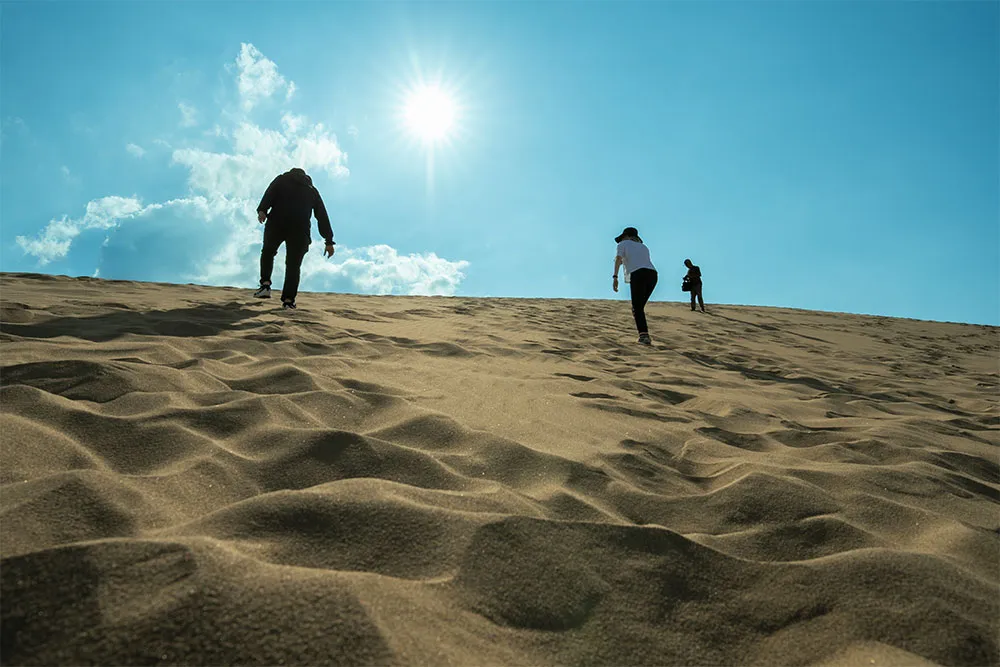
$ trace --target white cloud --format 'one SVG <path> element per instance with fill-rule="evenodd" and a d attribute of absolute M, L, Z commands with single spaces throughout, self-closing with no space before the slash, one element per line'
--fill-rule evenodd
<path fill-rule="evenodd" d="M 434 253 L 400 255 L 395 249 L 387 245 L 378 245 L 355 249 L 338 250 L 334 257 L 340 262 L 327 260 L 319 253 L 308 253 L 302 268 L 309 281 L 303 280 L 306 289 L 318 289 L 311 284 L 321 285 L 336 277 L 346 278 L 359 290 L 366 293 L 384 294 L 431 295 L 454 295 L 469 265 L 465 260 L 451 261 L 439 257 Z"/>
<path fill-rule="evenodd" d="M 37 257 L 41 266 L 66 256 L 73 240 L 85 229 L 108 229 L 126 219 L 132 218 L 145 211 L 140 199 L 111 196 L 88 202 L 85 213 L 81 218 L 72 219 L 66 216 L 51 220 L 38 237 L 34 239 L 29 239 L 23 236 L 16 237 L 16 242 L 26 253 Z"/>
<path fill-rule="evenodd" d="M 350 136 L 354 137 L 358 136 L 360 132 L 357 126 L 352 124 L 348 126 L 347 132 Z"/>
<path fill-rule="evenodd" d="M 282 124 L 285 129 L 285 133 L 289 135 L 294 135 L 306 124 L 306 118 L 303 116 L 286 112 L 286 113 L 282 115 Z"/>
<path fill-rule="evenodd" d="M 347 156 L 340 148 L 335 135 L 326 131 L 322 124 L 317 124 L 302 132 L 296 127 L 297 135 L 292 135 L 287 128 L 285 132 L 263 128 L 248 122 L 242 122 L 231 133 L 232 152 L 221 153 L 192 148 L 174 150 L 173 162 L 189 168 L 189 185 L 193 190 L 207 195 L 250 198 L 260 196 L 264 188 L 274 176 L 295 166 L 301 167 L 307 171 L 324 170 L 332 177 L 345 177 L 350 173 L 345 163 Z M 295 123 L 304 124 L 304 117 L 296 117 Z"/>
<path fill-rule="evenodd" d="M 196 108 L 183 102 L 178 102 L 178 108 L 181 114 L 181 118 L 180 127 L 192 127 L 198 125 L 197 116 L 197 112 Z"/>
<path fill-rule="evenodd" d="M 386 244 L 352 249 L 338 245 L 334 259 L 328 259 L 323 255 L 321 243 L 314 243 L 303 261 L 300 291 L 355 291 L 372 294 L 435 295 L 451 296 L 455 294 L 470 264 L 464 260 L 452 261 L 439 257 L 434 252 L 402 255 Z M 249 233 L 239 240 L 227 244 L 201 264 L 204 270 L 192 276 L 191 282 L 220 285 L 252 285 L 257 283 L 260 230 L 243 228 Z M 279 251 L 275 261 L 272 279 L 275 286 L 280 289 L 284 275 L 283 264 L 283 252 Z"/>
<path fill-rule="evenodd" d="M 41 265 L 66 257 L 74 240 L 86 229 L 107 230 L 96 275 L 111 278 L 182 281 L 221 285 L 251 285 L 256 283 L 262 230 L 254 213 L 258 199 L 275 175 L 295 166 L 333 178 L 348 177 L 347 155 L 340 147 L 336 135 L 320 123 L 311 123 L 307 117 L 282 109 L 279 128 L 264 127 L 220 109 L 219 123 L 197 143 L 174 149 L 163 139 L 152 139 L 154 145 L 171 148 L 172 163 L 187 168 L 190 193 L 164 202 L 145 205 L 136 197 L 105 197 L 89 203 L 83 217 L 53 219 L 34 238 L 18 237 L 17 242 L 25 253 L 37 257 Z M 434 253 L 400 255 L 395 249 L 384 245 L 353 249 L 338 245 L 334 260 L 322 257 L 322 247 L 315 246 L 304 261 L 302 289 L 310 292 L 337 289 L 383 294 L 455 294 L 469 263 L 441 258 Z M 252 44 L 243 44 L 235 64 L 240 106 L 247 111 L 266 98 L 284 90 L 286 102 L 296 90 Z M 280 252 L 273 278 L 278 285 L 284 276 Z M 147 154 L 139 145 L 129 144 L 126 150 L 137 157 Z M 193 116 L 186 113 L 183 101 L 179 106 L 185 119 Z M 220 140 L 228 146 L 220 151 Z"/>
<path fill-rule="evenodd" d="M 62 165 L 60 168 L 60 172 L 62 173 L 64 177 L 68 178 L 72 175 L 69 169 L 66 165 Z"/>
<path fill-rule="evenodd" d="M 134 143 L 129 143 L 126 145 L 126 149 L 129 154 L 137 158 L 141 158 L 145 155 L 146 151 L 140 146 Z"/>
<path fill-rule="evenodd" d="M 236 61 L 238 74 L 237 83 L 242 102 L 243 109 L 248 112 L 262 100 L 270 97 L 284 89 L 287 102 L 294 94 L 295 88 L 294 82 L 287 82 L 279 72 L 275 63 L 265 57 L 256 47 L 248 43 L 243 43 Z"/>
<path fill-rule="evenodd" d="M 261 231 L 250 226 L 250 202 L 241 199 L 211 198 L 197 195 L 170 200 L 146 207 L 139 215 L 141 219 L 127 225 L 118 225 L 110 229 L 102 249 L 100 268 L 103 276 L 133 279 L 190 282 L 207 282 L 220 285 L 247 284 L 245 278 L 230 265 L 221 264 L 220 259 L 230 253 L 250 264 L 251 246 Z M 216 280 L 206 281 L 205 276 L 215 274 Z M 155 248 L 155 254 L 146 255 L 149 248 Z"/>

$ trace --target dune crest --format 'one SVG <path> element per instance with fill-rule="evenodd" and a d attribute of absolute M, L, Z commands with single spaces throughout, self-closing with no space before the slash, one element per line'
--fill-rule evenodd
<path fill-rule="evenodd" d="M 254 303 L 248 290 L 2 273 L 0 309 L 0 655 L 4 664 L 520 664 L 697 665 L 1000 664 L 997 629 L 1000 618 L 1000 331 L 991 327 L 767 308 L 716 306 L 707 316 L 668 302 L 647 307 L 654 346 L 636 346 L 626 302 L 300 294 L 298 311 L 283 312 L 276 300 Z"/>

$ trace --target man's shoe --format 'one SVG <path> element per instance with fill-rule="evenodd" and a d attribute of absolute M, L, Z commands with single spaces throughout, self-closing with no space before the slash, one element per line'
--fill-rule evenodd
<path fill-rule="evenodd" d="M 270 285 L 262 285 L 254 294 L 254 298 L 271 298 L 271 290 Z"/>
<path fill-rule="evenodd" d="M 284 301 L 283 300 L 282 305 L 284 309 L 295 309 L 297 308 L 295 303 L 293 302 L 288 301 Z"/>
<path fill-rule="evenodd" d="M 648 333 L 644 333 L 639 335 L 638 342 L 647 345 L 651 345 L 651 339 Z"/>

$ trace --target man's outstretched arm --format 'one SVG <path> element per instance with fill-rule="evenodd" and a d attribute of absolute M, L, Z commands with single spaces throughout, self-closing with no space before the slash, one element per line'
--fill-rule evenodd
<path fill-rule="evenodd" d="M 327 246 L 331 246 L 335 245 L 333 238 L 333 232 L 329 216 L 324 203 L 317 189 L 316 192 L 316 197 L 314 205 L 314 213 L 317 220 L 320 233 L 324 240 Z"/>

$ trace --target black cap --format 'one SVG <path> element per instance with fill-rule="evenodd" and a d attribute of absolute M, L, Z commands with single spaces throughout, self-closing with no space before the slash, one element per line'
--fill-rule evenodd
<path fill-rule="evenodd" d="M 633 227 L 626 227 L 623 231 L 619 236 L 615 237 L 615 242 L 621 242 L 624 238 L 629 237 L 634 237 L 641 242 L 641 239 L 639 239 L 637 229 Z"/>

